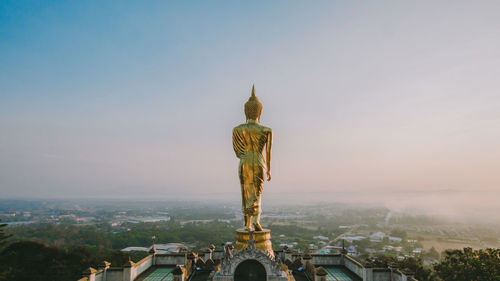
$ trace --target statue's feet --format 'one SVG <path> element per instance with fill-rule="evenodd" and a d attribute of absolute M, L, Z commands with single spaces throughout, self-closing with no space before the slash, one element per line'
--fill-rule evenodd
<path fill-rule="evenodd" d="M 251 224 L 251 217 L 247 215 L 245 215 L 244 218 L 244 227 L 245 231 L 252 231 Z"/>
<path fill-rule="evenodd" d="M 255 231 L 263 231 L 263 229 L 261 225 L 259 224 L 261 223 L 254 223 L 253 226 L 254 224 Z"/>

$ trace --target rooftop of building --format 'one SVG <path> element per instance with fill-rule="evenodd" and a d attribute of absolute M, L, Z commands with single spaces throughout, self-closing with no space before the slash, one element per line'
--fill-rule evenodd
<path fill-rule="evenodd" d="M 136 263 L 130 261 L 121 267 L 108 267 L 84 271 L 86 276 L 79 281 L 97 280 L 118 281 L 174 281 L 174 275 L 181 273 L 185 281 L 203 281 L 210 280 L 214 273 L 220 269 L 220 261 L 225 258 L 222 251 L 216 250 L 208 253 L 181 253 L 153 254 Z M 315 274 L 325 276 L 327 281 L 369 281 L 373 280 L 388 281 L 406 276 L 406 280 L 417 281 L 412 277 L 397 270 L 391 270 L 387 268 L 374 268 L 366 267 L 354 258 L 343 254 L 301 254 L 288 251 L 276 251 L 275 255 L 283 261 L 284 268 L 288 268 L 296 281 L 307 281 L 314 280 Z M 94 280 L 89 276 L 94 275 Z M 369 280 L 366 276 L 372 276 Z"/>

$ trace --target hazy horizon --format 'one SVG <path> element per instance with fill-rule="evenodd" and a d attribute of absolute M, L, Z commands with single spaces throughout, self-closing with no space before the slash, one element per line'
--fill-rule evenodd
<path fill-rule="evenodd" d="M 490 198 L 500 198 L 500 191 L 461 191 L 451 190 L 429 191 L 389 191 L 372 190 L 368 191 L 298 192 L 282 193 L 267 191 L 263 197 L 263 212 L 265 213 L 274 207 L 281 206 L 288 206 L 335 205 L 339 204 L 363 209 L 368 208 L 385 208 L 396 214 L 405 214 L 419 216 L 425 216 L 456 223 L 489 224 L 500 224 L 500 207 L 496 204 L 488 204 Z M 133 194 L 119 194 L 113 197 L 101 196 L 75 197 L 33 197 L 3 198 L 7 200 L 49 201 L 53 200 L 71 202 L 93 202 L 97 204 L 109 201 L 114 202 L 163 202 L 169 207 L 169 203 L 192 202 L 215 204 L 226 204 L 239 205 L 241 200 L 239 192 L 223 193 L 201 193 L 195 194 L 189 193 L 169 194 L 145 194 L 139 191 Z"/>
<path fill-rule="evenodd" d="M 0 198 L 156 198 L 168 200 L 172 197 L 218 195 L 239 200 L 238 163 L 231 146 L 231 129 L 244 121 L 243 104 L 249 97 L 252 83 L 264 107 L 261 122 L 274 130 L 272 181 L 264 184 L 264 198 L 282 194 L 302 194 L 305 201 L 313 194 L 325 195 L 349 192 L 367 195 L 358 202 L 378 201 L 392 208 L 430 209 L 445 216 L 461 216 L 460 204 L 469 204 L 481 214 L 500 211 L 497 197 L 490 195 L 500 193 L 500 35 L 499 2 L 446 1 L 437 3 L 385 1 L 374 3 L 339 1 L 309 3 L 271 2 L 235 3 L 228 1 L 214 3 L 112 2 L 87 1 L 79 3 L 5 1 L 0 8 Z M 419 191 L 430 195 L 407 199 L 372 195 Z M 451 202 L 441 191 L 455 192 Z"/>

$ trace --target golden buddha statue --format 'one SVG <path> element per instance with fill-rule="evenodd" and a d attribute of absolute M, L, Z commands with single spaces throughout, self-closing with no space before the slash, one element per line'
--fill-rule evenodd
<path fill-rule="evenodd" d="M 259 124 L 260 117 L 262 110 L 262 106 L 255 94 L 255 89 L 253 85 L 251 97 L 245 104 L 244 109 L 246 117 L 246 123 L 238 126 L 233 129 L 233 147 L 237 157 L 240 159 L 239 168 L 239 174 L 242 196 L 242 210 L 244 217 L 244 225 L 246 231 L 251 231 L 253 226 L 255 231 L 261 231 L 263 230 L 260 224 L 261 204 L 261 198 L 264 180 L 264 171 L 267 171 L 267 180 L 271 181 L 270 165 L 272 140 L 273 138 L 271 129 Z M 263 154 L 264 146 L 266 151 L 266 160 L 264 160 Z"/>

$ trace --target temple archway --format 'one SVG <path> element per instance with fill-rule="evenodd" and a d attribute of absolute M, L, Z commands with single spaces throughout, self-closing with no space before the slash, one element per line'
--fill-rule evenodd
<path fill-rule="evenodd" d="M 236 268 L 234 275 L 234 281 L 267 281 L 266 271 L 265 267 L 261 263 L 256 260 L 250 259 L 251 260 L 246 260 L 240 263 Z"/>

